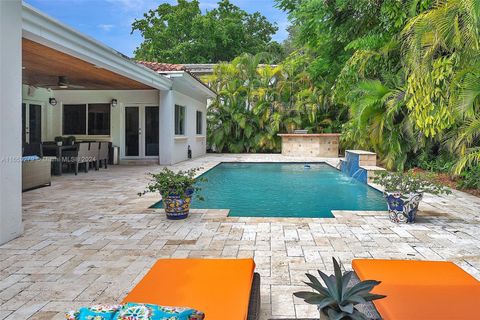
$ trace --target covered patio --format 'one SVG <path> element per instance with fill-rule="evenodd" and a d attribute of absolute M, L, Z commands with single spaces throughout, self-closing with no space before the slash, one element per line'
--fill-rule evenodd
<path fill-rule="evenodd" d="M 105 144 L 118 147 L 120 161 L 164 164 L 168 165 L 206 154 L 206 112 L 207 100 L 215 96 L 214 92 L 185 70 L 180 70 L 164 72 L 161 64 L 154 71 L 95 40 L 61 23 L 19 0 L 1 1 L 0 9 L 2 49 L 0 53 L 1 78 L 0 93 L 1 162 L 0 243 L 4 243 L 20 235 L 23 229 L 21 209 L 22 171 L 31 173 L 26 189 L 50 183 L 48 164 L 36 166 L 34 161 L 42 161 L 43 150 L 54 158 L 54 173 L 62 174 L 60 159 L 67 152 L 72 153 L 65 160 L 78 159 L 87 156 L 80 153 L 79 145 L 72 146 L 73 139 L 77 142 L 86 142 L 89 158 L 100 160 L 99 150 Z M 25 156 L 33 157 L 28 170 L 22 169 Z M 31 183 L 41 169 L 41 184 Z M 62 146 L 58 149 L 56 140 L 62 140 Z"/>
<path fill-rule="evenodd" d="M 478 229 L 479 198 L 460 192 L 447 196 L 428 196 L 422 204 L 418 223 L 411 225 L 397 225 L 390 222 L 386 214 L 381 212 L 335 212 L 335 218 L 326 219 L 266 218 L 229 218 L 225 210 L 195 210 L 186 221 L 168 221 L 160 210 L 148 209 L 159 198 L 155 195 L 139 198 L 136 193 L 143 190 L 147 177 L 146 173 L 161 170 L 159 165 L 120 165 L 95 175 L 87 175 L 54 177 L 52 188 L 38 189 L 24 194 L 23 204 L 25 231 L 23 236 L 0 247 L 0 319 L 62 319 L 65 310 L 95 303 L 110 303 L 120 301 L 159 258 L 207 257 L 253 257 L 262 276 L 262 320 L 285 317 L 317 317 L 316 309 L 293 297 L 292 292 L 302 289 L 301 285 L 305 272 L 313 272 L 317 269 L 332 272 L 331 256 L 339 257 L 347 268 L 352 259 L 362 257 L 452 261 L 480 280 L 480 239 Z M 200 167 L 207 169 L 222 161 L 300 161 L 296 158 L 277 155 L 211 155 L 173 166 L 174 169 Z"/>

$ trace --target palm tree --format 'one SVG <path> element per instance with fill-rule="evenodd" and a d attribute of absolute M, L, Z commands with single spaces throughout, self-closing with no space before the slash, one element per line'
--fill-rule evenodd
<path fill-rule="evenodd" d="M 351 120 L 344 128 L 344 139 L 350 140 L 346 142 L 353 143 L 354 147 L 363 148 L 371 146 L 379 155 L 387 169 L 395 169 L 402 170 L 406 161 L 407 156 L 412 149 L 414 138 L 413 127 L 406 109 L 404 99 L 405 92 L 402 87 L 391 88 L 383 84 L 378 80 L 365 80 L 360 83 L 354 94 L 357 98 L 355 103 L 351 106 Z"/>
<path fill-rule="evenodd" d="M 411 111 L 416 125 L 427 136 L 433 137 L 453 126 L 455 122 L 455 110 L 452 102 L 457 92 L 456 79 L 474 64 L 478 59 L 480 51 L 480 0 L 448 0 L 440 2 L 432 9 L 421 14 L 410 20 L 403 31 L 405 64 L 407 71 L 407 105 Z"/>
<path fill-rule="evenodd" d="M 458 93 L 452 98 L 459 112 L 459 116 L 463 121 L 459 128 L 451 136 L 447 143 L 451 148 L 459 157 L 457 162 L 453 169 L 453 173 L 457 175 L 461 173 L 464 169 L 474 165 L 480 164 L 480 64 L 478 63 L 463 74 L 458 82 Z"/>
<path fill-rule="evenodd" d="M 425 130 L 427 134 L 432 136 L 447 129 L 452 127 L 445 144 L 460 157 L 454 168 L 454 173 L 458 174 L 467 167 L 479 163 L 480 159 L 479 123 L 480 67 L 480 0 L 448 0 L 439 2 L 433 9 L 421 14 L 409 22 L 403 31 L 404 41 L 404 53 L 406 65 L 409 73 L 409 93 L 411 97 L 409 103 L 417 126 Z"/>
<path fill-rule="evenodd" d="M 280 139 L 277 135 L 281 132 L 290 132 L 297 128 L 307 128 L 314 132 L 329 131 L 333 123 L 331 119 L 333 111 L 329 107 L 328 98 L 321 89 L 317 88 L 306 71 L 309 62 L 300 54 L 295 54 L 280 65 L 262 65 L 261 62 L 265 61 L 265 56 L 261 54 L 253 56 L 245 54 L 228 63 L 221 64 L 215 69 L 214 76 L 208 80 L 219 94 L 217 98 L 209 108 L 209 130 L 208 139 L 211 146 L 217 151 L 232 152 L 265 152 L 280 151 Z"/>

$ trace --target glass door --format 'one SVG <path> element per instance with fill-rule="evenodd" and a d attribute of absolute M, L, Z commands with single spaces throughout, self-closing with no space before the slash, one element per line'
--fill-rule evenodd
<path fill-rule="evenodd" d="M 129 106 L 125 108 L 125 157 L 138 158 L 154 158 L 159 156 L 159 106 Z"/>
<path fill-rule="evenodd" d="M 140 142 L 139 144 L 141 132 L 140 125 L 140 112 L 139 107 L 125 107 L 125 157 L 140 157 Z"/>
<path fill-rule="evenodd" d="M 27 112 L 26 103 L 22 103 L 22 144 L 24 144 L 28 143 L 27 138 L 28 134 L 27 133 L 28 129 L 26 121 L 27 116 Z"/>
<path fill-rule="evenodd" d="M 28 129 L 29 137 L 29 143 L 40 143 L 42 142 L 41 135 L 42 130 L 41 128 L 42 118 L 41 109 L 41 105 L 35 104 L 29 104 L 29 131 Z"/>
<path fill-rule="evenodd" d="M 32 103 L 22 103 L 22 143 L 42 143 L 42 109 L 41 105 Z"/>
<path fill-rule="evenodd" d="M 144 114 L 145 116 L 145 157 L 154 156 L 159 156 L 159 107 L 151 106 L 146 106 Z"/>

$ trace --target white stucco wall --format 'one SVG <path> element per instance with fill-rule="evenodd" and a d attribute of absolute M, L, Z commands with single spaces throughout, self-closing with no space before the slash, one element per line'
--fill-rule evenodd
<path fill-rule="evenodd" d="M 160 127 L 159 148 L 159 163 L 164 165 L 168 165 L 173 164 L 174 133 L 174 90 L 169 90 L 167 91 L 159 91 L 160 106 L 159 113 L 160 122 L 159 123 Z"/>
<path fill-rule="evenodd" d="M 21 93 L 21 35 L 22 31 L 21 18 L 21 11 L 22 5 L 20 0 L 12 0 L 8 1 L 0 1 L 0 147 L 0 245 L 18 236 L 23 232 L 21 198 L 21 163 L 20 159 L 22 146 Z"/>
<path fill-rule="evenodd" d="M 174 97 L 174 104 L 186 107 L 185 131 L 185 135 L 181 136 L 174 136 L 173 155 L 173 164 L 188 159 L 187 154 L 188 145 L 190 145 L 192 152 L 192 157 L 195 158 L 204 155 L 206 152 L 206 111 L 207 101 L 199 101 L 177 91 L 174 91 L 173 95 Z M 196 110 L 203 112 L 203 132 L 200 136 L 196 134 Z"/>
<path fill-rule="evenodd" d="M 57 106 L 53 107 L 55 111 L 51 119 L 51 123 L 53 136 L 49 137 L 50 140 L 62 133 L 62 105 L 67 104 L 110 103 L 112 99 L 116 99 L 118 103 L 117 107 L 111 109 L 111 136 L 77 136 L 77 138 L 85 140 L 92 139 L 99 141 L 102 140 L 110 141 L 115 145 L 120 147 L 122 158 L 124 150 L 124 108 L 127 106 L 159 106 L 159 96 L 157 90 L 56 90 L 54 95 L 58 102 Z"/>
<path fill-rule="evenodd" d="M 50 141 L 62 134 L 62 112 L 64 104 L 110 103 L 112 99 L 117 99 L 118 103 L 117 107 L 111 109 L 111 136 L 75 136 L 80 140 L 101 140 L 110 141 L 115 145 L 120 146 L 122 159 L 124 156 L 124 145 L 125 141 L 124 134 L 124 107 L 129 106 L 160 106 L 160 156 L 159 163 L 164 164 L 174 164 L 188 159 L 187 154 L 188 144 L 192 150 L 192 157 L 198 157 L 206 154 L 206 101 L 202 101 L 177 91 L 137 90 L 62 90 L 50 91 L 42 88 L 34 89 L 23 85 L 23 101 L 28 102 L 42 104 L 42 141 Z M 185 135 L 174 137 L 174 104 L 186 106 Z M 196 134 L 196 110 L 203 112 L 203 132 L 200 136 Z M 48 102 L 49 97 L 55 97 L 57 105 L 52 107 Z"/>

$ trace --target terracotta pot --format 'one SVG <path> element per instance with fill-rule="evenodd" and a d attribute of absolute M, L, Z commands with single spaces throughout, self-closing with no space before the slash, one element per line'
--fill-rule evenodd
<path fill-rule="evenodd" d="M 417 213 L 419 204 L 423 197 L 423 194 L 419 193 L 412 193 L 405 195 L 399 192 L 385 192 L 384 196 L 387 202 L 390 221 L 397 223 L 414 223 L 416 218 Z"/>
<path fill-rule="evenodd" d="M 188 217 L 190 207 L 193 193 L 193 189 L 190 189 L 185 192 L 185 195 L 171 194 L 162 197 L 163 206 L 165 210 L 167 218 L 173 220 L 179 220 L 184 219 Z"/>

